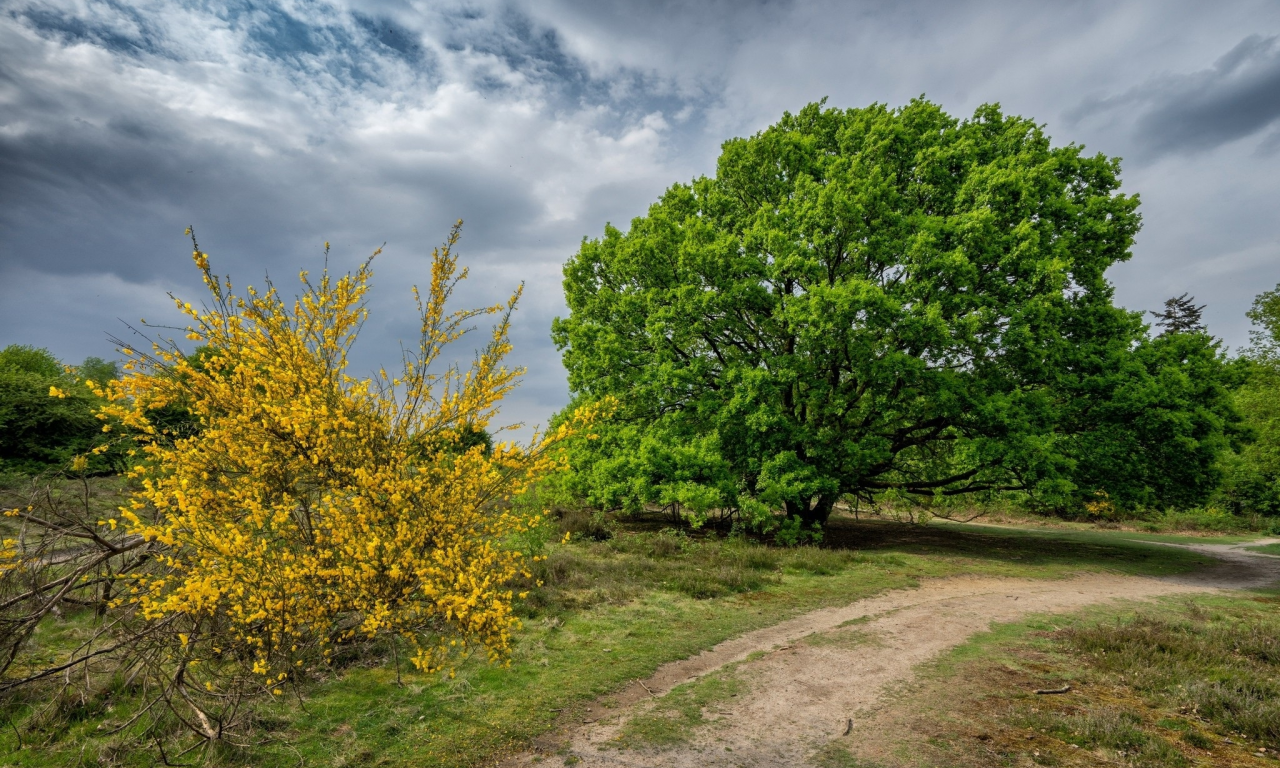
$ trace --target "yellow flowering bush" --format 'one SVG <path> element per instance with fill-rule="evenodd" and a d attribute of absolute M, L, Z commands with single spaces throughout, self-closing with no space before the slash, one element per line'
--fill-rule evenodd
<path fill-rule="evenodd" d="M 288 300 L 272 285 L 235 296 L 229 279 L 216 277 L 193 237 L 193 257 L 210 294 L 204 307 L 176 300 L 188 319 L 187 338 L 204 346 L 204 355 L 185 356 L 172 344 L 155 344 L 148 354 L 126 348 L 126 375 L 101 392 L 109 401 L 99 417 L 134 434 L 139 442 L 130 476 L 140 488 L 117 518 L 102 522 L 152 544 L 156 566 L 127 575 L 117 601 L 150 624 L 167 622 L 176 632 L 169 660 L 187 686 L 218 693 L 232 668 L 272 691 L 344 642 L 381 636 L 408 642 L 412 663 L 426 672 L 449 665 L 457 654 L 481 649 L 493 661 L 506 655 L 514 627 L 512 578 L 525 571 L 525 556 L 508 543 L 536 522 L 506 502 L 559 463 L 549 448 L 593 417 L 586 412 L 528 446 L 475 441 L 523 370 L 504 368 L 510 318 L 520 291 L 503 304 L 449 313 L 445 305 L 458 281 L 465 278 L 454 253 L 461 221 L 433 256 L 430 287 L 424 299 L 414 290 L 421 319 L 421 338 L 396 371 L 361 379 L 348 375 L 348 354 L 368 311 L 364 308 L 373 256 L 353 273 L 311 279 L 304 271 L 300 295 Z M 461 337 L 474 317 L 493 314 L 499 319 L 470 368 L 439 367 L 445 346 Z M 155 415 L 183 408 L 193 426 L 179 431 Z M 197 730 L 217 730 L 204 721 Z"/>

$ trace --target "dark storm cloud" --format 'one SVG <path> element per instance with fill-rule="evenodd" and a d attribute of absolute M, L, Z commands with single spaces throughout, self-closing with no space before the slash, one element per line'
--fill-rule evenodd
<path fill-rule="evenodd" d="M 616 132 L 654 112 L 675 115 L 696 99 L 705 99 L 705 92 L 681 92 L 672 76 L 647 65 L 612 66 L 606 71 L 593 71 L 591 63 L 570 49 L 564 36 L 555 26 L 555 19 L 534 16 L 546 6 L 524 9 L 506 3 L 486 13 L 471 7 L 441 14 L 444 21 L 441 44 L 447 51 L 492 58 L 502 66 L 479 74 L 473 83 L 484 92 L 507 97 L 532 83 L 551 110 L 566 111 L 607 107 L 600 115 L 599 129 Z M 656 14 L 661 8 L 651 7 L 645 16 Z"/>
<path fill-rule="evenodd" d="M 446 8 L 425 15 L 395 4 L 297 6 L 286 3 L 149 3 L 133 7 L 100 0 L 83 4 L 31 3 L 0 17 L 0 303 L 0 343 L 43 343 L 70 360 L 109 352 L 102 340 L 123 330 L 117 319 L 166 318 L 166 292 L 199 297 L 181 229 L 193 223 L 217 270 L 257 284 L 268 271 L 284 287 L 298 268 L 318 266 L 321 241 L 332 240 L 337 268 L 351 267 L 384 240 L 388 248 L 377 264 L 375 306 L 380 322 L 369 326 L 355 366 L 363 372 L 394 355 L 394 340 L 415 335 L 406 286 L 424 280 L 427 255 L 455 218 L 467 219 L 462 249 L 475 275 L 458 294 L 463 303 L 488 304 L 524 281 L 529 288 L 514 331 L 520 346 L 511 363 L 528 365 L 532 375 L 507 408 L 510 419 L 543 423 L 563 396 L 563 375 L 545 334 L 551 318 L 560 311 L 558 266 L 585 231 L 599 229 L 581 211 L 642 206 L 658 189 L 661 112 L 688 106 L 650 72 L 620 66 L 601 76 L 563 48 L 558 32 L 513 6 Z"/>
<path fill-rule="evenodd" d="M 1262 132 L 1280 121 L 1280 41 L 1274 36 L 1250 35 L 1217 60 L 1210 68 L 1189 74 L 1160 76 L 1117 97 L 1088 100 L 1068 116 L 1078 120 L 1100 115 L 1135 116 L 1133 134 L 1140 153 L 1148 158 L 1174 152 L 1203 151 Z"/>
<path fill-rule="evenodd" d="M 528 77 L 546 80 L 562 87 L 583 87 L 590 79 L 583 64 L 566 54 L 554 29 L 537 26 L 527 15 L 513 7 L 505 7 L 492 17 L 471 13 L 456 15 L 450 33 L 443 42 L 447 49 L 457 51 L 469 49 L 498 57 L 510 71 L 519 72 Z"/>
<path fill-rule="evenodd" d="M 23 53 L 35 60 L 43 54 L 29 45 L 13 45 L 2 75 L 11 85 L 11 114 L 39 129 L 0 133 L 0 242 L 6 263 L 67 272 L 102 269 L 102 250 L 77 248 L 78 243 L 106 241 L 117 247 L 108 262 L 112 271 L 134 281 L 157 270 L 173 273 L 184 268 L 161 249 L 147 248 L 130 231 L 173 231 L 188 218 L 200 218 L 235 250 L 283 250 L 282 236 L 330 234 L 342 211 L 362 211 L 375 221 L 391 211 L 411 220 L 417 211 L 451 208 L 479 219 L 470 241 L 481 248 L 504 246 L 523 236 L 542 210 L 527 182 L 512 170 L 527 154 L 509 144 L 510 157 L 466 155 L 456 146 L 428 149 L 432 136 L 397 137 L 391 149 L 351 137 L 350 97 L 374 86 L 414 89 L 414 99 L 428 98 L 437 85 L 431 77 L 435 55 L 416 41 L 419 35 L 391 19 L 355 13 L 308 24 L 275 5 L 235 5 L 216 15 L 243 38 L 242 48 L 229 52 L 261 70 L 263 59 L 280 67 L 263 71 L 263 80 L 314 85 L 296 104 L 281 106 L 271 88 L 247 78 L 217 95 L 239 99 L 247 109 L 261 108 L 308 134 L 300 147 L 297 133 L 281 136 L 277 127 L 215 115 L 200 116 L 198 125 L 158 100 L 85 88 L 54 92 L 21 76 Z M 473 20 L 466 36 L 455 30 L 451 40 L 469 39 L 480 56 L 497 55 L 511 73 L 557 85 L 591 80 L 558 49 L 553 34 L 536 31 L 528 20 L 510 11 L 497 18 Z M 103 31 L 127 26 L 136 13 L 91 24 L 62 13 L 40 9 L 18 15 L 19 20 L 44 38 L 55 37 L 64 45 L 89 45 L 113 52 L 122 46 L 122 35 Z M 50 231 L 31 226 L 41 215 L 59 211 L 60 226 Z M 416 65 L 407 75 L 384 61 L 387 56 Z M 351 39 L 358 32 L 377 45 L 358 46 Z M 395 197 L 370 212 L 370 199 Z M 147 55 L 137 44 L 128 48 L 131 58 Z M 511 78 L 513 91 L 520 89 L 522 78 Z"/>

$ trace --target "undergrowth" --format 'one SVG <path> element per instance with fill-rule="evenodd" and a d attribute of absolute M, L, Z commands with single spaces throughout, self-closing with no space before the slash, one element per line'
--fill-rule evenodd
<path fill-rule="evenodd" d="M 1225 737 L 1232 734 L 1272 747 L 1280 747 L 1280 621 L 1275 601 L 1251 600 L 1200 604 L 1188 601 L 1181 611 L 1167 614 L 1141 613 L 1126 620 L 1093 624 L 1063 631 L 1060 641 L 1095 673 L 1110 682 L 1120 681 L 1155 706 L 1178 711 L 1181 715 L 1203 722 Z"/>

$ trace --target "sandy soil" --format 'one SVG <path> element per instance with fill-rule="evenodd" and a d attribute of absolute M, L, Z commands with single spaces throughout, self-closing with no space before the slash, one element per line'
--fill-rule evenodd
<path fill-rule="evenodd" d="M 961 577 L 928 581 L 918 589 L 896 591 L 838 608 L 823 609 L 727 641 L 699 655 L 661 667 L 651 678 L 637 683 L 589 709 L 582 724 L 559 737 L 559 754 L 576 757 L 578 766 L 667 766 L 678 768 L 701 766 L 796 766 L 808 764 L 810 757 L 844 730 L 888 690 L 911 679 L 913 668 L 998 623 L 1012 621 L 1031 613 L 1067 612 L 1105 601 L 1149 599 L 1169 595 L 1264 586 L 1280 581 L 1280 557 L 1246 551 L 1242 545 L 1178 545 L 1215 557 L 1220 562 L 1195 573 L 1160 579 L 1095 573 L 1058 581 Z M 715 704 L 705 715 L 710 721 L 687 745 L 663 750 L 621 750 L 614 745 L 622 727 L 631 716 L 647 711 L 660 696 L 678 685 L 738 661 L 734 674 L 748 686 L 742 695 Z M 838 643 L 803 642 L 806 637 L 843 631 L 840 625 L 854 621 L 867 642 L 852 648 Z M 531 752 L 506 762 L 508 766 L 529 765 L 548 757 Z M 1249 547 L 1276 540 L 1247 542 Z"/>

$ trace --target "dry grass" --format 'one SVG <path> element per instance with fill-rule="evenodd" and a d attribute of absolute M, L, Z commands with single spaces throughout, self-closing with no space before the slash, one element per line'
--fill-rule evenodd
<path fill-rule="evenodd" d="M 1280 732 L 1280 622 L 1268 598 L 1242 599 L 1211 598 L 1166 605 L 1116 619 L 1066 618 L 1002 627 L 956 652 L 859 722 L 850 736 L 831 743 L 813 762 L 826 767 L 899 768 L 1017 766 L 1128 766 L 1134 768 L 1223 767 L 1275 765 Z M 1063 695 L 1037 695 L 1034 691 L 1068 682 L 1073 690 Z"/>

